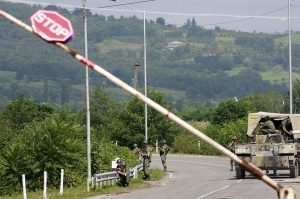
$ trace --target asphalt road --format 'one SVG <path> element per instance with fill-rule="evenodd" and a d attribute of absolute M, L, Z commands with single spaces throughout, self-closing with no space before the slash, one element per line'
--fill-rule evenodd
<path fill-rule="evenodd" d="M 168 169 L 167 176 L 162 180 L 157 182 L 153 181 L 148 182 L 152 185 L 148 188 L 140 189 L 130 189 L 128 192 L 120 194 L 103 195 L 91 198 L 94 199 L 141 199 L 139 198 L 148 199 L 199 199 L 203 198 L 212 199 L 252 199 L 256 198 L 273 199 L 278 198 L 276 192 L 266 184 L 256 179 L 249 175 L 246 176 L 246 179 L 235 179 L 235 171 L 230 171 L 229 158 L 197 156 L 190 156 L 168 155 L 167 159 Z M 278 176 L 272 178 L 284 186 L 293 186 L 295 190 L 295 194 L 300 198 L 300 177 L 295 179 L 290 179 L 288 171 L 280 171 Z M 151 168 L 159 168 L 163 169 L 160 159 L 158 155 L 153 155 L 153 160 L 151 164 Z"/>

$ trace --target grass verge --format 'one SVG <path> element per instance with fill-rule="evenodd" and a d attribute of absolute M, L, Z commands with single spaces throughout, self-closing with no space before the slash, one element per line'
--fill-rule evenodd
<path fill-rule="evenodd" d="M 139 172 L 139 177 L 135 179 L 131 179 L 129 186 L 130 187 L 118 187 L 115 182 L 113 186 L 111 183 L 102 186 L 94 187 L 96 188 L 90 190 L 90 192 L 87 192 L 87 188 L 86 186 L 82 186 L 75 188 L 70 188 L 64 189 L 64 191 L 62 195 L 59 194 L 59 189 L 51 190 L 47 189 L 47 199 L 84 199 L 95 196 L 105 194 L 128 192 L 128 190 L 136 188 L 141 188 L 148 185 L 143 179 L 143 172 Z M 151 169 L 150 175 L 151 177 L 151 181 L 156 181 L 162 179 L 165 175 L 166 174 L 159 169 Z M 27 194 L 27 198 L 30 199 L 42 199 L 43 197 L 43 191 L 39 191 L 35 192 L 28 192 Z M 3 199 L 23 199 L 23 193 L 15 193 L 10 196 L 1 196 L 0 198 Z"/>

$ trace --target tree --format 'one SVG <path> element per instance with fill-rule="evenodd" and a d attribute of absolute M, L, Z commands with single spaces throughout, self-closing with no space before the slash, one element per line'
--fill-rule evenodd
<path fill-rule="evenodd" d="M 70 91 L 69 80 L 70 79 L 66 78 L 62 80 L 61 93 L 61 104 L 62 106 L 68 103 L 69 103 L 70 95 Z"/>
<path fill-rule="evenodd" d="M 186 28 L 190 28 L 191 24 L 191 22 L 190 18 L 186 20 L 185 26 Z"/>
<path fill-rule="evenodd" d="M 131 97 L 123 107 L 119 116 L 119 120 L 122 126 L 119 131 L 113 133 L 114 139 L 120 141 L 121 144 L 130 147 L 135 143 L 141 143 L 145 138 L 144 132 L 145 132 L 144 120 L 145 112 L 144 110 L 145 104 L 141 101 L 134 97 Z M 168 143 L 172 143 L 174 138 L 179 131 L 180 128 L 164 116 L 157 112 L 157 111 L 150 108 L 148 111 L 148 137 L 150 144 L 154 144 L 155 140 L 161 140 L 165 139 Z M 171 111 L 171 107 L 168 106 L 163 94 L 159 92 L 156 92 L 152 89 L 148 88 L 148 97 L 157 103 Z"/>
<path fill-rule="evenodd" d="M 198 26 L 197 25 L 195 18 L 193 16 L 191 24 L 192 27 Z"/>
<path fill-rule="evenodd" d="M 165 26 L 165 19 L 164 19 L 161 17 L 160 17 L 156 19 L 156 24 L 161 24 L 159 25 Z"/>
<path fill-rule="evenodd" d="M 0 116 L 1 126 L 2 128 L 7 127 L 11 129 L 21 129 L 23 128 L 25 124 L 35 121 L 41 121 L 45 119 L 45 118 L 53 113 L 55 109 L 54 107 L 48 104 L 45 104 L 35 103 L 33 99 L 26 98 L 25 94 L 20 94 L 15 101 L 9 101 L 9 102 L 1 113 Z"/>
<path fill-rule="evenodd" d="M 95 138 L 97 138 L 97 140 L 104 140 L 108 141 L 112 139 L 112 135 L 114 131 L 118 131 L 119 130 L 119 126 L 118 115 L 119 114 L 116 108 L 117 103 L 113 102 L 110 98 L 110 97 L 109 93 L 105 91 L 105 85 L 103 84 L 96 87 L 95 86 L 94 92 L 91 96 L 90 103 L 90 124 L 93 129 L 91 130 L 95 133 Z M 86 124 L 86 109 L 82 109 L 79 113 L 79 116 L 81 124 Z"/>
<path fill-rule="evenodd" d="M 222 125 L 223 123 L 234 122 L 239 119 L 243 119 L 243 118 L 247 117 L 248 113 L 248 105 L 247 101 L 241 100 L 240 99 L 237 103 L 234 99 L 228 99 L 225 101 L 221 101 L 215 109 L 213 113 L 212 120 L 212 124 L 215 124 Z"/>
<path fill-rule="evenodd" d="M 215 31 L 220 32 L 221 30 L 222 29 L 218 26 L 215 26 L 215 30 L 214 28 Z"/>

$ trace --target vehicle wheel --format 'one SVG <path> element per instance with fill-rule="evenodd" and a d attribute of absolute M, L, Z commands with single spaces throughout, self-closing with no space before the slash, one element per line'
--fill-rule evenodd
<path fill-rule="evenodd" d="M 240 167 L 238 166 L 235 168 L 236 172 L 236 179 L 245 179 L 245 170 L 244 170 Z"/>
<path fill-rule="evenodd" d="M 296 178 L 298 175 L 298 165 L 294 165 L 296 166 L 291 166 L 290 169 L 290 178 Z"/>

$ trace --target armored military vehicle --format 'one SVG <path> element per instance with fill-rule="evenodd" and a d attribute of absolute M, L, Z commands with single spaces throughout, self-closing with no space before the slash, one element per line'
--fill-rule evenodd
<path fill-rule="evenodd" d="M 298 132 L 295 128 L 300 130 L 300 114 L 284 114 L 261 112 L 257 113 L 250 113 L 248 116 L 248 125 L 247 134 L 248 140 L 246 144 L 237 144 L 235 147 L 235 153 L 237 156 L 245 158 L 248 161 L 255 165 L 259 168 L 266 171 L 267 174 L 271 170 L 273 170 L 275 176 L 278 169 L 279 170 L 289 170 L 290 178 L 296 178 L 300 173 L 298 169 L 298 161 L 300 157 L 300 139 L 296 133 L 291 137 L 284 133 L 282 127 L 282 120 L 291 119 L 293 131 Z M 266 116 L 270 116 L 272 121 L 274 124 L 276 129 L 276 133 L 272 133 L 265 135 L 259 133 L 260 126 L 262 121 Z M 236 175 L 237 179 L 245 178 L 245 171 L 239 165 L 235 165 Z M 299 140 L 299 144 L 296 142 Z M 299 148 L 297 151 L 297 147 Z M 299 137 L 300 138 L 300 132 Z"/>

